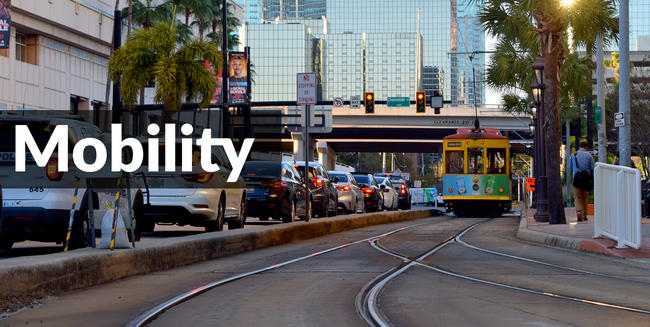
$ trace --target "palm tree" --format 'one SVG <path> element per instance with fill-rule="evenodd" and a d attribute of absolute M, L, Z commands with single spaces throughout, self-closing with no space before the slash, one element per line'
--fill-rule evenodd
<path fill-rule="evenodd" d="M 221 2 L 213 2 L 214 6 L 213 10 L 214 14 L 209 22 L 211 30 L 211 32 L 206 36 L 218 44 L 222 43 L 222 38 L 221 29 L 217 29 L 222 26 L 222 15 Z M 228 11 L 226 20 L 228 43 L 228 50 L 234 50 L 239 44 L 239 36 L 234 32 L 235 28 L 239 26 L 240 22 L 231 12 L 233 5 L 228 3 L 226 7 Z"/>
<path fill-rule="evenodd" d="M 148 29 L 152 28 L 156 24 L 163 21 L 167 21 L 172 15 L 173 10 L 171 2 L 166 2 L 158 6 L 153 6 L 152 4 L 153 0 L 134 0 L 132 6 L 132 17 L 135 24 L 143 28 Z"/>
<path fill-rule="evenodd" d="M 216 84 L 212 74 L 205 69 L 204 63 L 207 59 L 217 67 L 223 65 L 221 55 L 214 43 L 201 40 L 188 40 L 179 46 L 174 24 L 159 23 L 150 29 L 142 29 L 135 31 L 125 44 L 112 55 L 109 62 L 109 75 L 113 81 L 122 80 L 123 101 L 127 109 L 132 109 L 136 102 L 137 92 L 150 81 L 154 81 L 156 85 L 155 103 L 163 103 L 167 110 L 176 110 L 180 109 L 182 101 L 188 102 L 200 97 L 200 107 L 207 107 L 210 103 Z"/>
<path fill-rule="evenodd" d="M 512 63 L 519 71 L 511 74 L 511 80 L 503 83 L 495 79 L 492 83 L 505 86 L 517 84 L 515 90 L 527 87 L 532 79 L 530 73 L 523 73 L 525 63 L 538 55 L 542 56 L 544 64 L 545 84 L 544 100 L 546 111 L 543 123 L 547 132 L 547 152 L 546 156 L 549 202 L 549 213 L 552 223 L 566 223 L 564 213 L 560 172 L 560 158 L 561 130 L 560 117 L 562 109 L 562 96 L 569 93 L 568 80 L 562 75 L 570 73 L 564 68 L 568 60 L 575 60 L 570 54 L 569 43 L 578 48 L 594 49 L 596 37 L 600 32 L 605 40 L 615 40 L 618 29 L 614 0 L 576 0 L 571 7 L 563 7 L 559 0 L 482 0 L 483 8 L 479 14 L 479 18 L 485 30 L 505 43 L 511 43 L 513 49 L 529 54 L 529 57 L 515 58 Z M 488 69 L 505 63 L 493 60 Z M 510 106 L 522 102 L 509 101 Z M 591 78 L 591 73 L 583 76 Z M 508 100 L 517 100 L 511 96 Z M 588 89 L 592 89 L 590 81 Z"/>

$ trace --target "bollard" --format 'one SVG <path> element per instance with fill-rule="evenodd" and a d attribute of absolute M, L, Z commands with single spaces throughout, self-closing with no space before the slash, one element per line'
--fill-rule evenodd
<path fill-rule="evenodd" d="M 71 207 L 69 221 L 66 237 L 64 248 L 64 252 L 67 252 L 69 247 L 69 243 L 71 235 L 72 227 L 73 226 L 75 209 L 78 193 L 79 186 L 80 182 L 79 183 L 79 178 L 76 178 L 74 193 L 72 204 L 72 209 Z"/>

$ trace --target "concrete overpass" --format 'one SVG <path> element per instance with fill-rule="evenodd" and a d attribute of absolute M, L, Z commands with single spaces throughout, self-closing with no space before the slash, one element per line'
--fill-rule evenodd
<path fill-rule="evenodd" d="M 457 128 L 473 126 L 475 117 L 473 107 L 455 107 L 441 108 L 441 115 L 435 115 L 433 109 L 427 108 L 427 114 L 416 114 L 414 106 L 399 108 L 382 105 L 375 105 L 375 114 L 365 114 L 364 109 L 353 109 L 346 107 L 332 109 L 331 132 L 311 132 L 312 143 L 319 151 L 322 161 L 334 164 L 336 152 L 392 152 L 415 153 L 432 153 L 441 152 L 442 138 L 448 135 L 454 134 Z M 513 152 L 525 151 L 524 144 L 533 142 L 529 129 L 530 117 L 526 115 L 517 115 L 505 112 L 497 107 L 483 107 L 478 109 L 478 117 L 482 127 L 498 128 L 502 133 L 510 138 L 513 145 Z M 294 134 L 294 152 L 301 157 L 302 148 L 301 135 Z"/>

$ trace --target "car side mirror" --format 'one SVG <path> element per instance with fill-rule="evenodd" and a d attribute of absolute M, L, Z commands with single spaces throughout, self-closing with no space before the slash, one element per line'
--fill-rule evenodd
<path fill-rule="evenodd" d="M 339 178 L 338 177 L 334 177 L 332 180 L 333 183 L 338 183 L 339 182 Z"/>

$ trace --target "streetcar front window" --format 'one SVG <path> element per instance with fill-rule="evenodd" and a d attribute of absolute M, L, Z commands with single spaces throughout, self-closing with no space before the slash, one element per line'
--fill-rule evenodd
<path fill-rule="evenodd" d="M 483 174 L 484 172 L 483 166 L 484 152 L 484 148 L 468 148 L 468 174 Z"/>
<path fill-rule="evenodd" d="M 488 161 L 488 174 L 506 174 L 506 149 L 487 149 Z"/>
<path fill-rule="evenodd" d="M 445 166 L 446 170 L 446 174 L 464 174 L 464 150 L 454 150 L 452 151 L 446 151 L 445 156 L 446 161 Z"/>

